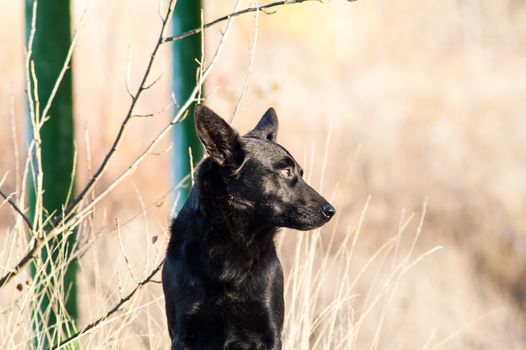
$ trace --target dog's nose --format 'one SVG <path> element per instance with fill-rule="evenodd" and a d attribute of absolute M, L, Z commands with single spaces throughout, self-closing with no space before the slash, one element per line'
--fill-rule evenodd
<path fill-rule="evenodd" d="M 334 207 L 331 204 L 327 203 L 323 206 L 322 211 L 324 216 L 330 219 L 335 213 L 336 211 Z"/>

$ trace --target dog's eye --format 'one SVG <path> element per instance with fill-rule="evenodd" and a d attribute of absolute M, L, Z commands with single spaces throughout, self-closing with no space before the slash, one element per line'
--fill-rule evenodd
<path fill-rule="evenodd" d="M 284 177 L 289 178 L 292 176 L 292 169 L 290 168 L 285 168 L 280 170 L 280 174 Z"/>

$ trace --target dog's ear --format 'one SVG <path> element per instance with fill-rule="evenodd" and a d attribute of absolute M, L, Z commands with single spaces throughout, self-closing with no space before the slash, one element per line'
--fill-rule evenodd
<path fill-rule="evenodd" d="M 275 142 L 277 138 L 278 126 L 278 118 L 276 112 L 271 106 L 265 113 L 260 120 L 254 129 L 247 134 L 247 136 L 252 136 L 257 137 L 271 141 Z"/>
<path fill-rule="evenodd" d="M 199 103 L 195 108 L 195 125 L 197 134 L 199 138 L 204 146 L 207 153 L 217 164 L 234 169 L 238 168 L 243 163 L 244 153 L 241 147 L 240 138 L 239 134 L 225 121 L 209 108 Z"/>

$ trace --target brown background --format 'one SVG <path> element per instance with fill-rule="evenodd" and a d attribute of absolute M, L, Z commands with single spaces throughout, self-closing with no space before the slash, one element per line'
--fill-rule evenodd
<path fill-rule="evenodd" d="M 442 246 L 404 275 L 383 319 L 379 349 L 430 348 L 453 335 L 443 349 L 522 349 L 526 344 L 524 327 L 526 276 L 526 6 L 518 0 L 360 0 L 352 3 L 336 0 L 325 3 L 309 2 L 282 8 L 272 15 L 260 14 L 254 64 L 249 86 L 233 125 L 241 131 L 247 131 L 270 105 L 275 107 L 280 118 L 280 140 L 305 168 L 312 185 L 331 199 L 339 213 L 322 231 L 323 239 L 343 240 L 357 226 L 362 208 L 371 196 L 352 266 L 358 271 L 386 240 L 397 234 L 401 219 L 416 213 L 407 230 L 408 237 L 414 235 L 424 203 L 428 204 L 423 230 L 416 247 L 416 256 L 438 246 Z M 86 183 L 91 169 L 100 163 L 123 119 L 129 102 L 126 90 L 127 60 L 131 57 L 130 84 L 136 86 L 159 29 L 156 1 L 74 1 L 73 27 L 79 25 L 82 14 L 86 12 L 73 61 L 79 185 Z M 165 139 L 154 154 L 96 208 L 90 233 L 102 232 L 95 249 L 85 259 L 85 286 L 96 285 L 102 278 L 107 285 L 101 295 L 81 294 L 82 323 L 90 320 L 116 297 L 117 273 L 127 273 L 112 228 L 117 216 L 122 222 L 141 213 L 142 202 L 154 207 L 120 230 L 138 276 L 156 249 L 162 254 L 172 197 L 164 195 L 170 188 L 170 140 Z M 1 1 L 0 12 L 0 177 L 9 172 L 3 188 L 15 192 L 17 171 L 24 158 L 24 36 L 23 1 Z M 254 14 L 236 20 L 221 56 L 206 84 L 206 103 L 226 118 L 231 117 L 240 96 L 250 62 L 255 28 Z M 129 308 L 148 309 L 147 317 L 135 317 L 119 335 L 146 348 L 166 347 L 160 285 L 153 285 Z M 135 119 L 126 135 L 123 145 L 97 189 L 104 188 L 134 159 L 169 119 L 169 112 L 150 119 Z M 139 110 L 145 113 L 161 109 L 170 102 L 170 47 L 165 46 L 153 71 L 163 77 L 140 101 Z M 379 288 L 389 276 L 381 262 L 374 261 L 354 289 L 358 296 L 354 308 L 358 311 L 368 288 Z M 362 325 L 357 349 L 369 348 L 380 323 L 380 313 L 373 312 Z M 210 20 L 231 11 L 233 1 L 205 1 L 205 19 Z M 287 269 L 292 265 L 296 232 L 285 232 L 281 255 Z M 0 207 L 0 241 L 7 242 L 14 215 L 6 205 Z M 207 30 L 206 41 L 208 59 L 217 45 L 220 26 Z M 16 259 L 8 254 L 7 243 L 0 247 L 0 266 L 11 266 Z M 323 289 L 328 289 L 342 277 L 328 270 Z M 157 234 L 161 240 L 145 254 L 144 241 Z M 403 237 L 399 250 L 407 251 L 412 239 Z M 118 348 L 125 343 L 122 338 L 111 345 Z M 130 334 L 148 334 L 138 340 Z M 89 142 L 92 166 L 87 158 Z M 18 162 L 13 144 L 18 145 Z M 99 261 L 97 269 L 88 264 Z"/>

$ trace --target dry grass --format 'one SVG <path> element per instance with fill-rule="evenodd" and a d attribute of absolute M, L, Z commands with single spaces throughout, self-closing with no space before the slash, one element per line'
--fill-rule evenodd
<path fill-rule="evenodd" d="M 363 0 L 352 3 L 335 0 L 326 4 L 312 3 L 291 6 L 271 16 L 259 16 L 257 52 L 248 89 L 233 125 L 246 131 L 269 105 L 276 107 L 281 121 L 280 140 L 310 172 L 313 185 L 333 200 L 338 212 L 336 219 L 320 231 L 308 233 L 282 232 L 279 242 L 287 280 L 287 315 L 284 339 L 285 349 L 522 349 L 526 345 L 524 296 L 526 292 L 526 224 L 522 218 L 526 208 L 526 170 L 524 102 L 526 98 L 526 7 L 518 0 L 491 1 Z M 81 258 L 81 327 L 98 318 L 132 288 L 162 257 L 171 202 L 168 152 L 148 158 L 138 170 L 100 202 L 79 233 L 92 242 Z M 153 43 L 157 21 L 157 6 L 136 0 L 122 5 L 91 0 L 74 58 L 79 184 L 84 184 L 102 159 L 119 126 L 129 102 L 126 90 L 127 59 L 131 54 L 131 84 L 136 85 Z M 0 31 L 0 179 L 8 173 L 2 188 L 17 191 L 24 153 L 23 2 L 0 2 L 0 21 L 8 29 Z M 124 308 L 80 339 L 84 348 L 168 348 L 161 287 L 154 283 L 141 290 Z M 237 19 L 223 53 L 207 83 L 207 103 L 227 117 L 235 110 L 251 60 L 254 16 Z M 0 348 L 26 348 L 32 335 L 28 310 L 35 289 L 24 272 L 0 292 Z M 115 160 L 94 193 L 107 186 L 134 159 L 170 118 L 164 113 L 152 119 L 134 121 Z M 15 262 L 25 247 L 26 238 L 20 222 L 15 226 L 13 213 L 5 203 L 0 208 L 0 274 Z M 165 72 L 158 85 L 145 95 L 138 108 L 143 112 L 158 110 L 170 102 L 169 50 L 165 48 L 153 74 Z M 228 12 L 234 3 L 206 1 L 208 20 Z M 206 36 L 210 56 L 220 33 L 214 28 Z M 75 2 L 75 19 L 80 17 L 86 2 Z M 422 231 L 419 226 L 425 202 L 427 207 Z M 158 151 L 169 147 L 167 140 Z"/>

